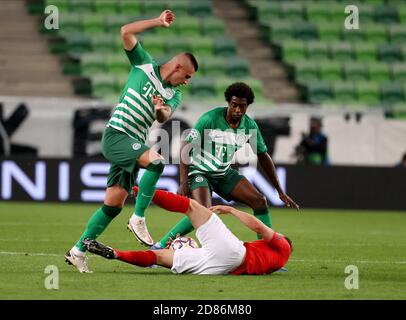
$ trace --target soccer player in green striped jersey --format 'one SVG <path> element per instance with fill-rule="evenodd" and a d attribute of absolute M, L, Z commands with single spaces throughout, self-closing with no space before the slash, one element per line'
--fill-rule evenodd
<path fill-rule="evenodd" d="M 145 145 L 149 129 L 155 120 L 162 123 L 169 119 L 172 114 L 181 102 L 181 94 L 177 86 L 187 84 L 192 76 L 198 69 L 197 61 L 191 53 L 180 53 L 163 65 L 158 65 L 137 39 L 137 34 L 152 28 L 163 27 L 170 27 L 176 16 L 169 10 L 165 10 L 158 18 L 134 22 L 123 26 L 121 30 L 123 46 L 132 66 L 129 76 L 116 107 L 107 125 L 102 140 L 102 153 L 111 164 L 107 182 L 107 187 L 103 206 L 98 209 L 89 220 L 85 230 L 81 237 L 74 247 L 65 254 L 66 262 L 75 265 L 80 272 L 89 272 L 83 240 L 87 238 L 96 239 L 106 228 L 113 218 L 119 214 L 123 207 L 126 199 L 135 183 L 139 168 L 145 168 L 145 172 L 140 180 L 134 213 L 129 220 L 128 227 L 143 245 L 153 245 L 153 241 L 147 230 L 144 214 L 155 192 L 157 182 L 164 169 L 164 159 Z"/>
<path fill-rule="evenodd" d="M 256 122 L 246 114 L 247 108 L 254 100 L 254 94 L 251 88 L 244 83 L 238 82 L 229 86 L 225 92 L 225 99 L 228 103 L 228 107 L 222 107 L 216 108 L 202 115 L 186 138 L 181 148 L 180 173 L 180 185 L 179 194 L 190 196 L 206 207 L 211 207 L 211 194 L 213 190 L 224 199 L 238 201 L 251 207 L 255 216 L 269 227 L 271 227 L 271 221 L 266 198 L 243 176 L 237 170 L 230 168 L 235 152 L 243 147 L 246 143 L 250 143 L 252 150 L 257 153 L 258 162 L 279 194 L 280 199 L 289 207 L 300 208 L 282 189 L 276 174 L 274 163 L 267 152 L 267 148 Z M 185 217 L 158 242 L 153 248 L 165 247 L 167 242 L 171 238 L 188 233 L 194 229 L 189 219 Z"/>

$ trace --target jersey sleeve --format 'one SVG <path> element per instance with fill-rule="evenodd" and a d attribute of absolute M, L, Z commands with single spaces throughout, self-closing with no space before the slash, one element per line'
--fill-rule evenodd
<path fill-rule="evenodd" d="M 171 109 L 172 114 L 181 103 L 182 97 L 181 91 L 179 90 L 175 90 L 175 94 L 174 95 L 171 99 L 166 101 L 165 105 L 169 106 Z"/>
<path fill-rule="evenodd" d="M 250 126 L 250 130 L 255 130 L 255 137 L 251 138 L 250 141 L 251 146 L 255 152 L 255 148 L 256 150 L 256 154 L 261 154 L 265 152 L 267 152 L 267 147 L 264 140 L 260 130 L 257 124 L 253 119 Z M 256 145 L 252 145 L 254 144 L 254 141 Z"/>
<path fill-rule="evenodd" d="M 132 66 L 140 65 L 149 63 L 153 63 L 153 59 L 148 52 L 144 49 L 139 41 L 138 40 L 135 46 L 131 51 L 125 50 L 125 51 Z"/>
<path fill-rule="evenodd" d="M 186 137 L 184 141 L 188 143 L 191 143 L 198 139 L 203 139 L 204 135 L 204 130 L 210 127 L 211 119 L 208 115 L 202 115 L 198 120 L 190 132 Z"/>

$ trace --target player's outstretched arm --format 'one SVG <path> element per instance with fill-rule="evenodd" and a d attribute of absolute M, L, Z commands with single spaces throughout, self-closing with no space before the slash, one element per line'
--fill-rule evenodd
<path fill-rule="evenodd" d="M 264 170 L 264 171 L 277 191 L 281 200 L 284 202 L 287 207 L 291 207 L 296 209 L 299 210 L 299 205 L 294 201 L 286 194 L 285 194 L 280 185 L 276 172 L 275 166 L 270 155 L 266 152 L 263 153 L 258 155 L 258 160 L 261 166 Z"/>
<path fill-rule="evenodd" d="M 160 16 L 154 19 L 144 20 L 138 21 L 125 25 L 121 27 L 121 34 L 124 50 L 130 51 L 134 48 L 137 42 L 136 35 L 150 29 L 157 27 L 168 27 L 172 24 L 175 19 L 175 14 L 169 10 L 164 10 Z"/>
<path fill-rule="evenodd" d="M 153 94 L 151 100 L 155 107 L 155 116 L 156 120 L 160 123 L 164 123 L 165 122 L 170 118 L 171 114 L 171 108 L 168 106 L 164 105 L 164 102 L 161 96 L 162 95 L 157 95 Z"/>
<path fill-rule="evenodd" d="M 220 205 L 216 205 L 208 209 L 218 214 L 231 214 L 241 221 L 243 224 L 253 231 L 260 235 L 263 239 L 267 240 L 271 240 L 275 232 L 254 216 L 238 210 L 232 207 L 228 206 Z"/>

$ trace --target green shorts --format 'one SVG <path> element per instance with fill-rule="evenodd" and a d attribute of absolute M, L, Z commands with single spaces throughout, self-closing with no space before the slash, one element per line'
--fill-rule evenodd
<path fill-rule="evenodd" d="M 111 164 L 108 176 L 107 188 L 117 184 L 124 188 L 129 193 L 131 192 L 137 178 L 138 172 L 137 159 L 146 151 L 150 149 L 142 142 L 129 136 L 125 133 L 110 127 L 107 127 L 104 132 L 101 145 L 103 155 Z"/>
<path fill-rule="evenodd" d="M 225 174 L 218 177 L 214 177 L 209 174 L 197 173 L 192 175 L 188 177 L 188 181 L 189 187 L 191 191 L 201 187 L 210 189 L 210 192 L 216 192 L 219 196 L 228 201 L 231 201 L 230 194 L 234 189 L 238 182 L 242 180 L 245 176 L 240 175 L 238 171 L 234 169 L 230 168 L 225 172 Z"/>

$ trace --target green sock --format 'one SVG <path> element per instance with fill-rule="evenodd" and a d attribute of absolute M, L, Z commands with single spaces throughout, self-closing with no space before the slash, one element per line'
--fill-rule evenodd
<path fill-rule="evenodd" d="M 159 242 L 164 249 L 166 246 L 166 244 L 169 239 L 170 238 L 174 239 L 175 238 L 177 234 L 184 235 L 190 232 L 194 229 L 188 217 L 185 217 L 177 223 Z"/>
<path fill-rule="evenodd" d="M 74 245 L 81 251 L 85 253 L 86 249 L 82 241 L 87 238 L 95 239 L 105 230 L 108 225 L 119 212 L 121 212 L 121 208 L 116 208 L 104 205 L 96 210 L 96 211 L 89 220 L 87 224 L 86 228 L 79 241 Z"/>
<path fill-rule="evenodd" d="M 162 162 L 160 162 L 156 164 L 151 163 L 146 169 L 142 177 L 138 186 L 138 194 L 136 200 L 135 210 L 134 214 L 140 217 L 144 217 L 145 210 L 149 207 L 153 197 L 156 189 L 156 185 L 163 171 L 164 166 Z"/>
<path fill-rule="evenodd" d="M 264 223 L 267 226 L 271 228 L 272 226 L 270 214 L 268 208 L 263 208 L 261 209 L 255 209 L 253 213 L 254 213 L 254 216 Z M 257 235 L 257 239 L 261 239 L 261 237 L 258 233 Z"/>

